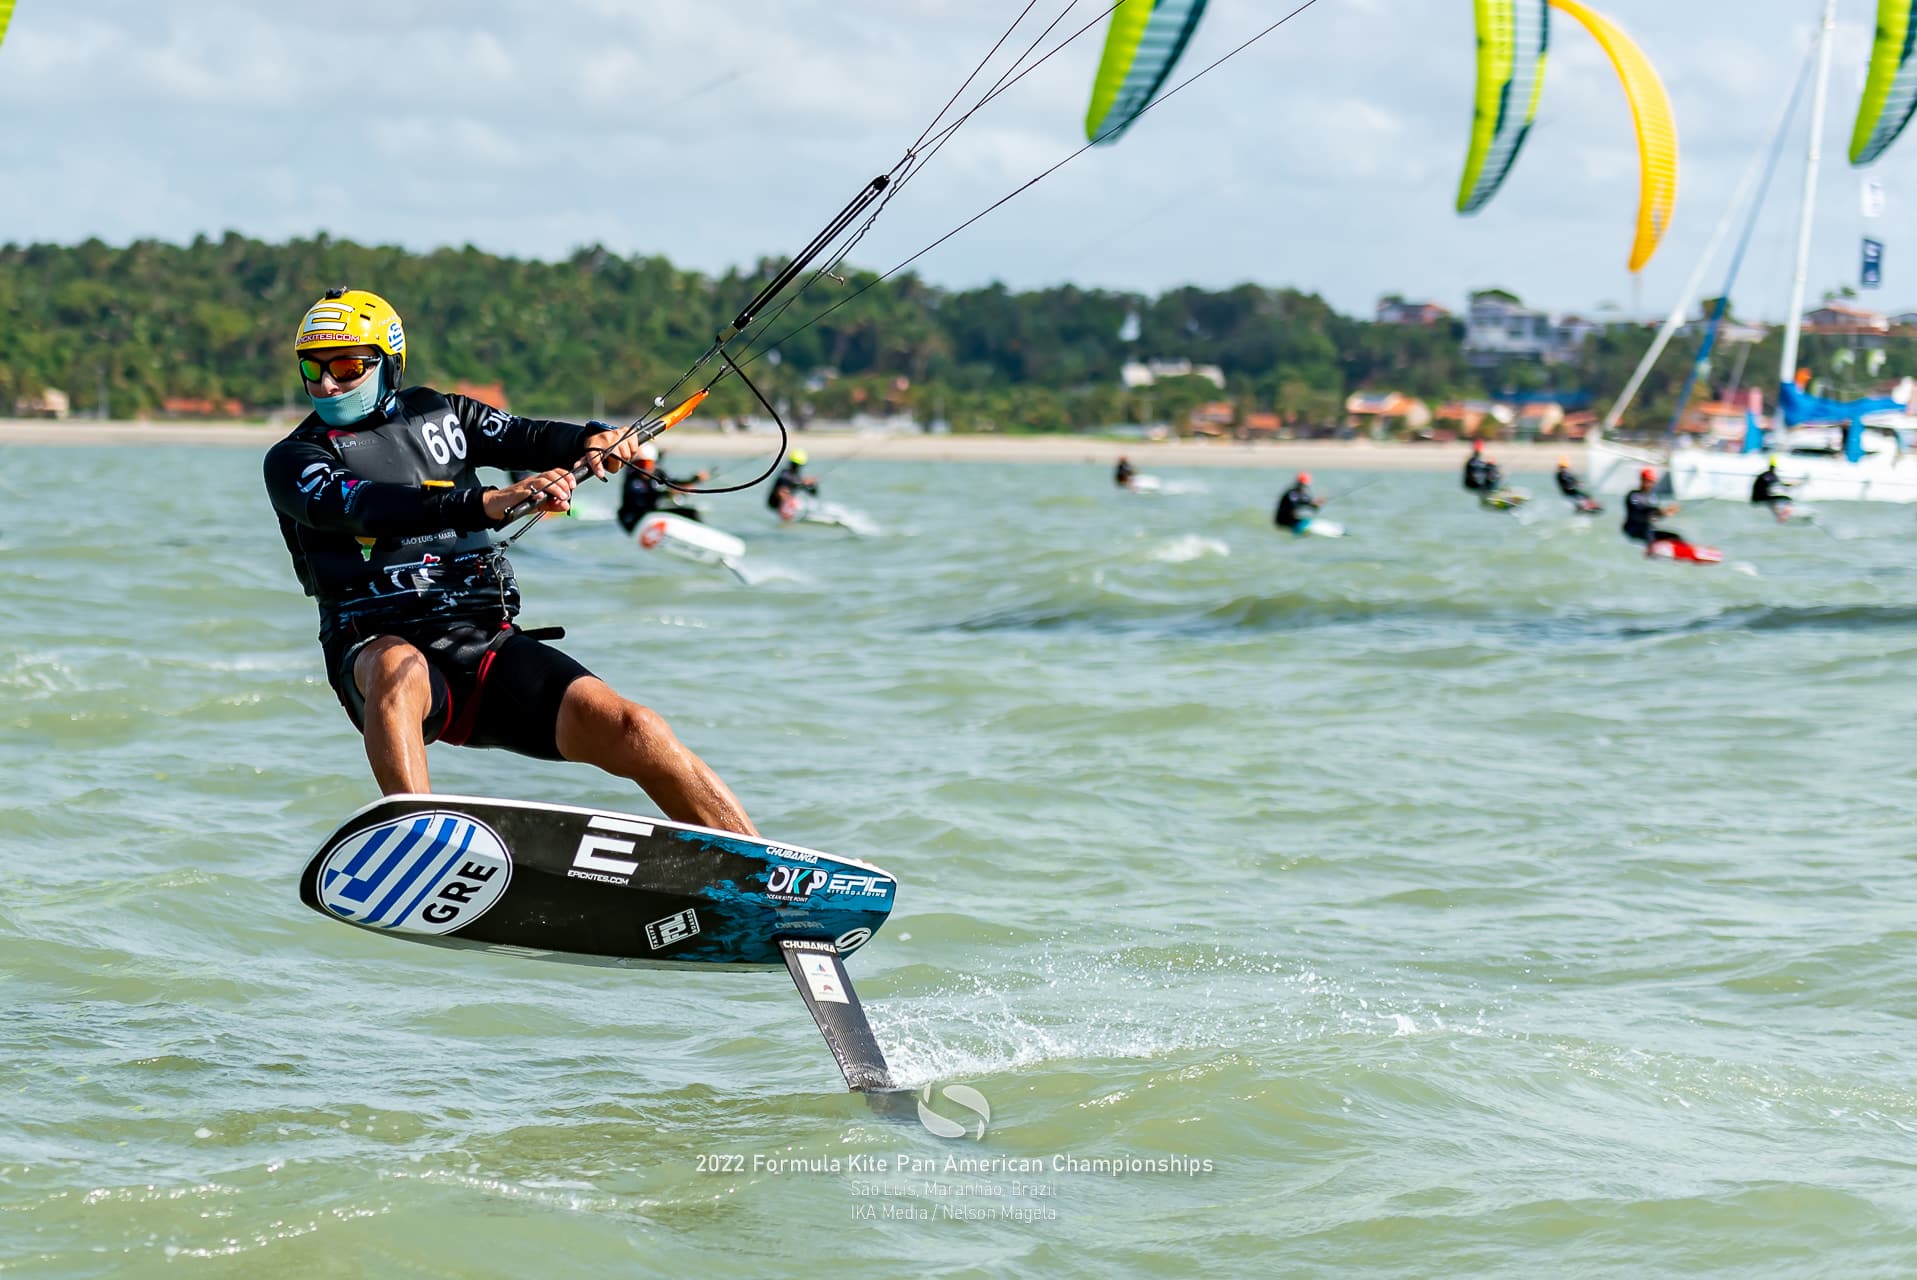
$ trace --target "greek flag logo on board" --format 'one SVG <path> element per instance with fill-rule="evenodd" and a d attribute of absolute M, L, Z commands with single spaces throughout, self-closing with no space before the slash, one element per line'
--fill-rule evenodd
<path fill-rule="evenodd" d="M 511 879 L 511 856 L 498 835 L 487 825 L 457 812 L 434 811 L 414 814 L 355 833 L 330 852 L 317 874 L 317 894 L 324 909 L 351 923 L 409 933 L 446 934 L 475 921 L 499 900 Z"/>

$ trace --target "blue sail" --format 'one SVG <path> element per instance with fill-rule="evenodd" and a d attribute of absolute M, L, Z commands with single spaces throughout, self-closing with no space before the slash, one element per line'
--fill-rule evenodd
<path fill-rule="evenodd" d="M 1830 423 L 1844 421 L 1857 421 L 1868 415 L 1885 412 L 1902 412 L 1907 406 L 1893 399 L 1881 397 L 1847 401 L 1837 401 L 1811 395 L 1792 385 L 1785 384 L 1780 387 L 1779 408 L 1787 425 L 1795 426 L 1807 423 Z"/>
<path fill-rule="evenodd" d="M 1807 423 L 1848 423 L 1845 435 L 1845 457 L 1855 463 L 1863 457 L 1862 434 L 1863 418 L 1875 413 L 1904 411 L 1907 406 L 1893 399 L 1880 397 L 1848 401 L 1837 401 L 1811 395 L 1790 384 L 1783 384 L 1779 393 L 1779 412 L 1785 424 L 1795 426 Z"/>

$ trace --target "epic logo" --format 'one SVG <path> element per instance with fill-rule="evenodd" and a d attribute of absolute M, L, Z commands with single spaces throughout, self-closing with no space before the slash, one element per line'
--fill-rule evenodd
<path fill-rule="evenodd" d="M 332 850 L 319 869 L 315 886 L 323 909 L 348 921 L 372 927 L 412 933 L 446 934 L 477 919 L 502 897 L 511 879 L 511 856 L 493 829 L 461 813 L 435 811 L 412 814 L 357 833 Z"/>
<path fill-rule="evenodd" d="M 824 886 L 829 878 L 828 873 L 821 869 L 779 865 L 771 868 L 767 878 L 767 890 L 771 896 L 804 899 L 816 890 Z"/>
<path fill-rule="evenodd" d="M 638 861 L 628 858 L 606 856 L 613 853 L 633 854 L 637 845 L 632 841 L 594 832 L 611 832 L 638 837 L 649 837 L 655 829 L 650 823 L 595 814 L 589 821 L 587 833 L 582 836 L 568 875 L 577 878 L 597 880 L 625 885 L 638 868 Z"/>
<path fill-rule="evenodd" d="M 875 875 L 864 875 L 847 872 L 839 872 L 830 877 L 829 891 L 836 894 L 852 894 L 864 897 L 884 897 L 892 891 L 893 883 L 889 878 Z"/>

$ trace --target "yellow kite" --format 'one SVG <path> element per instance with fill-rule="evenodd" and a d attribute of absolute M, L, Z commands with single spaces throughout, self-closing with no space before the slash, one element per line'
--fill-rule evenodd
<path fill-rule="evenodd" d="M 1463 213 L 1474 213 L 1496 194 L 1535 120 L 1550 32 L 1546 0 L 1475 0 L 1478 40 L 1478 77 L 1472 136 L 1457 208 Z M 1678 168 L 1677 134 L 1668 94 L 1646 55 L 1615 23 L 1576 0 L 1549 0 L 1549 4 L 1584 25 L 1608 55 L 1621 81 L 1633 115 L 1640 156 L 1640 197 L 1629 269 L 1636 273 L 1650 260 L 1669 225 L 1676 201 Z"/>

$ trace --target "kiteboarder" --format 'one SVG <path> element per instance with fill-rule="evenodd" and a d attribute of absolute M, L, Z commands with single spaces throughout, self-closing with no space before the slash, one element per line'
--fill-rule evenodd
<path fill-rule="evenodd" d="M 1580 479 L 1571 468 L 1567 457 L 1560 457 L 1557 461 L 1555 479 L 1561 493 L 1571 501 L 1575 510 L 1584 514 L 1594 514 L 1602 510 L 1601 504 L 1582 490 Z"/>
<path fill-rule="evenodd" d="M 1114 473 L 1114 483 L 1120 488 L 1129 488 L 1136 474 L 1135 470 L 1127 456 L 1119 456 Z"/>
<path fill-rule="evenodd" d="M 796 519 L 799 507 L 799 495 L 803 493 L 816 495 L 819 481 L 805 475 L 804 468 L 809 458 L 803 449 L 795 449 L 790 452 L 786 465 L 773 480 L 766 505 L 784 520 Z"/>
<path fill-rule="evenodd" d="M 664 474 L 660 451 L 649 441 L 639 447 L 632 466 L 626 468 L 622 492 L 622 502 L 617 514 L 618 524 L 630 534 L 646 516 L 664 504 L 670 513 L 687 519 L 700 520 L 701 516 L 696 508 L 683 504 L 671 486 L 702 482 L 709 477 L 709 472 L 703 470 L 689 477 L 674 479 Z"/>
<path fill-rule="evenodd" d="M 1660 540 L 1684 545 L 1685 541 L 1682 535 L 1672 530 L 1656 528 L 1653 522 L 1676 513 L 1679 509 L 1676 504 L 1660 504 L 1653 492 L 1657 477 L 1655 469 L 1646 467 L 1640 471 L 1640 486 L 1626 495 L 1622 532 L 1626 537 L 1644 543 L 1648 550 Z"/>
<path fill-rule="evenodd" d="M 407 349 L 401 319 L 388 301 L 368 291 L 333 289 L 305 312 L 293 345 L 312 412 L 265 455 L 264 479 L 300 584 L 318 602 L 327 679 L 362 737 L 373 774 L 383 793 L 428 793 L 427 742 L 500 748 L 536 758 L 588 763 L 637 783 L 672 820 L 754 835 L 756 830 L 730 789 L 653 711 L 621 696 L 570 656 L 543 642 L 561 633 L 518 628 L 520 596 L 511 566 L 490 535 L 521 502 L 549 514 L 569 509 L 577 460 L 602 479 L 638 455 L 642 442 L 619 428 L 520 418 L 463 396 L 402 385 Z M 475 469 L 482 466 L 541 469 L 501 488 L 485 488 Z"/>
<path fill-rule="evenodd" d="M 1491 477 L 1495 472 L 1495 466 L 1483 453 L 1483 440 L 1472 439 L 1472 452 L 1463 467 L 1463 486 L 1466 490 L 1487 493 L 1497 487 Z"/>
<path fill-rule="evenodd" d="M 1480 458 L 1474 454 L 1473 461 L 1481 461 L 1481 474 L 1483 486 L 1479 493 L 1479 500 L 1482 507 L 1497 510 L 1513 510 L 1522 506 L 1529 501 L 1529 494 L 1521 489 L 1504 487 L 1504 476 L 1501 468 L 1488 454 Z"/>
<path fill-rule="evenodd" d="M 1755 477 L 1750 498 L 1750 503 L 1766 505 L 1775 519 L 1780 523 L 1788 521 L 1791 515 L 1791 502 L 1787 491 L 1794 486 L 1795 482 L 1784 480 L 1778 472 L 1778 459 L 1773 455 L 1767 458 L 1767 467 Z"/>
<path fill-rule="evenodd" d="M 1319 507 L 1323 506 L 1323 501 L 1312 494 L 1310 487 L 1311 478 L 1308 473 L 1299 472 L 1293 485 L 1280 496 L 1273 521 L 1278 527 L 1286 529 L 1299 536 L 1306 533 Z"/>

